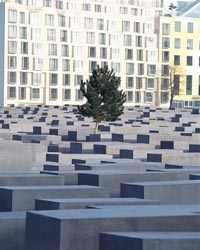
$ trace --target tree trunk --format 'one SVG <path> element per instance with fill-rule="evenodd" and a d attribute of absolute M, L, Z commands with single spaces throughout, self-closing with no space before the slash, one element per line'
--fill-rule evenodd
<path fill-rule="evenodd" d="M 172 109 L 173 103 L 173 99 L 170 99 L 170 102 L 169 109 Z"/>
<path fill-rule="evenodd" d="M 97 134 L 98 133 L 98 129 L 99 123 L 100 122 L 96 121 L 94 132 L 94 134 Z"/>

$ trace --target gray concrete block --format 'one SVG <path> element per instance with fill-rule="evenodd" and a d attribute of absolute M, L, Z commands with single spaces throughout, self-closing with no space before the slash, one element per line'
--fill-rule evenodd
<path fill-rule="evenodd" d="M 100 233 L 100 246 L 99 250 L 156 250 L 167 250 L 171 249 L 176 250 L 199 250 L 200 242 L 200 233 L 190 232 L 133 232 L 110 232 L 106 233 Z"/>
<path fill-rule="evenodd" d="M 189 180 L 189 173 L 187 172 L 182 173 L 164 172 L 138 172 L 134 171 L 130 172 L 131 171 L 109 170 L 104 170 L 106 171 L 100 170 L 96 170 L 91 171 L 83 171 L 78 174 L 78 181 L 79 185 L 89 185 L 105 187 L 108 191 L 111 197 L 120 197 L 120 184 L 126 182 L 150 182 L 154 181 L 156 182 L 160 181 L 185 180 Z"/>
<path fill-rule="evenodd" d="M 32 186 L 59 185 L 64 185 L 64 177 L 62 176 L 56 176 L 44 174 L 43 175 L 39 174 L 33 174 L 25 173 L 27 174 L 19 173 L 6 173 L 4 174 L 0 173 L 0 186 Z"/>
<path fill-rule="evenodd" d="M 24 212 L 1 212 L 0 215 L 0 248 L 3 250 L 25 250 L 25 231 L 26 217 L 26 213 Z"/>
<path fill-rule="evenodd" d="M 70 198 L 74 197 L 78 198 L 82 197 L 108 197 L 108 193 L 104 188 L 88 186 L 55 186 L 50 186 L 20 186 L 0 187 L 0 211 L 22 211 L 33 210 L 35 207 L 35 198 Z"/>
<path fill-rule="evenodd" d="M 150 205 L 146 206 L 132 206 L 124 207 L 122 206 L 118 209 L 85 209 L 63 210 L 39 211 L 27 212 L 26 235 L 26 250 L 42 250 L 46 249 L 51 250 L 63 250 L 67 249 L 74 250 L 83 250 L 83 242 L 84 244 L 84 250 L 99 250 L 99 233 L 104 232 L 113 232 L 127 231 L 131 232 L 135 231 L 156 232 L 177 232 L 175 231 L 185 232 L 194 231 L 199 232 L 200 217 L 198 213 L 200 210 L 200 206 L 175 206 Z"/>
<path fill-rule="evenodd" d="M 151 200 L 140 199 L 136 198 L 75 198 L 71 199 L 67 198 L 69 199 L 36 199 L 36 207 L 35 205 L 36 210 L 45 210 L 66 209 L 82 209 L 88 207 L 86 206 L 103 205 L 154 205 L 159 204 L 159 202 Z"/>
<path fill-rule="evenodd" d="M 122 183 L 121 186 L 121 197 L 133 197 L 140 198 L 157 200 L 162 204 L 200 204 L 200 181 L 198 180 L 181 180 L 177 181 L 173 181 L 151 182 L 129 183 Z"/>

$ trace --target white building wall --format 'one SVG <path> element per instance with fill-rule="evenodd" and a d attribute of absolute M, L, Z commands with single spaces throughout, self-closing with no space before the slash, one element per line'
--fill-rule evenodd
<path fill-rule="evenodd" d="M 157 71 L 149 73 L 148 67 L 158 67 L 158 63 L 157 36 L 154 32 L 154 17 L 163 11 L 160 5 L 149 8 L 151 6 L 150 1 L 146 2 L 142 2 L 138 1 L 139 6 L 134 5 L 132 1 L 110 1 L 106 0 L 102 1 L 61 1 L 63 5 L 57 6 L 56 1 L 52 1 L 52 7 L 43 7 L 42 3 L 46 1 L 28 1 L 36 4 L 27 6 L 27 1 L 20 0 L 21 4 L 16 3 L 13 1 L 7 2 L 5 12 L 8 17 L 9 9 L 17 11 L 17 20 L 13 22 L 6 21 L 5 32 L 6 32 L 5 51 L 6 56 L 4 66 L 6 84 L 4 105 L 13 104 L 35 104 L 62 105 L 66 103 L 73 104 L 77 104 L 82 101 L 79 97 L 79 88 L 80 80 L 76 82 L 77 77 L 87 80 L 91 71 L 91 63 L 102 65 L 106 63 L 115 70 L 117 76 L 121 77 L 121 86 L 127 93 L 128 99 L 126 104 L 130 105 L 137 103 L 155 104 L 156 100 L 155 95 L 157 87 Z M 17 51 L 11 54 L 7 46 L 9 41 L 17 42 Z M 17 57 L 17 64 L 15 68 L 9 67 L 9 57 Z M 54 71 L 50 69 L 50 59 L 57 60 L 57 67 Z M 69 76 L 70 80 L 69 84 L 63 85 L 63 78 L 65 74 Z M 14 27 L 17 31 L 17 35 L 9 38 L 10 30 Z M 57 77 L 57 84 L 51 84 L 50 82 L 50 76 Z M 10 74 L 16 73 L 16 82 L 10 82 Z M 61 41 L 61 33 L 66 31 L 67 37 L 65 41 Z M 70 99 L 63 98 L 65 90 L 70 92 Z M 59 23 L 60 16 L 66 19 L 63 27 Z M 62 46 L 66 46 L 68 52 L 63 57 Z M 127 36 L 131 37 L 131 41 L 128 45 L 124 42 Z M 47 20 L 51 15 L 54 20 L 47 25 Z M 105 37 L 105 43 L 100 41 L 100 37 L 103 33 Z M 42 60 L 41 65 L 35 65 L 35 60 Z M 26 36 L 22 38 L 22 29 L 26 29 Z M 25 16 L 24 21 L 19 19 L 22 12 Z M 49 40 L 47 37 L 50 32 L 55 32 Z M 133 85 L 127 82 L 128 77 L 133 80 Z M 106 58 L 102 57 L 102 50 L 106 51 Z M 69 65 L 69 69 L 65 68 L 63 60 Z M 56 46 L 57 53 L 53 53 L 53 46 Z M 25 69 L 23 64 L 28 62 L 28 67 Z M 133 72 L 127 68 L 133 66 Z M 26 49 L 27 45 L 28 51 L 21 51 Z M 37 79 L 34 81 L 34 74 Z M 99 23 L 102 22 L 102 28 Z M 128 58 L 125 54 L 129 54 Z M 148 82 L 154 82 L 154 84 Z"/>
<path fill-rule="evenodd" d="M 4 4 L 0 4 L 0 106 L 3 106 L 4 104 L 4 71 L 4 60 L 5 58 L 4 53 L 5 35 L 5 6 Z"/>

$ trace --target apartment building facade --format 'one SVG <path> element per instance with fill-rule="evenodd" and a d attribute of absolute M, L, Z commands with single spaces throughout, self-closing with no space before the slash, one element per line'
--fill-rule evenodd
<path fill-rule="evenodd" d="M 11 104 L 20 105 L 42 104 L 51 105 L 78 104 L 85 102 L 79 89 L 80 82 L 87 79 L 96 65 L 102 66 L 106 64 L 115 71 L 116 76 L 121 78 L 121 88 L 126 92 L 127 96 L 126 106 L 135 104 L 157 106 L 167 106 L 169 101 L 169 84 L 169 73 L 167 69 L 172 61 L 182 49 L 178 50 L 173 47 L 173 36 L 179 35 L 172 28 L 176 23 L 175 19 L 179 18 L 182 24 L 182 17 L 164 17 L 163 12 L 163 2 L 156 0 L 143 1 L 139 0 L 66 0 L 61 1 L 51 0 L 11 0 L 4 1 L 0 0 L 0 45 L 0 106 L 6 106 Z M 192 77 L 196 87 L 193 87 L 191 95 L 184 94 L 182 102 L 189 100 L 195 96 L 199 98 L 198 85 L 196 77 Z M 163 47 L 164 40 L 170 40 L 168 47 Z M 194 73 L 191 66 L 186 64 L 190 70 Z M 192 23 L 198 23 L 197 19 L 193 19 Z M 192 33 L 187 33 L 189 40 Z M 179 61 L 182 65 L 183 55 Z M 195 54 L 195 59 L 198 54 L 192 50 Z M 192 65 L 196 65 L 196 59 Z"/>

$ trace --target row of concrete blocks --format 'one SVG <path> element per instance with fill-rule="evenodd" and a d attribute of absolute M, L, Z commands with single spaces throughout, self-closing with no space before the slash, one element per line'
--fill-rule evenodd
<path fill-rule="evenodd" d="M 173 190 L 178 190 L 177 195 L 173 197 L 175 204 L 179 204 L 182 196 L 182 204 L 199 203 L 198 190 L 200 186 L 200 180 L 188 180 L 187 178 L 194 179 L 198 179 L 199 175 L 190 173 L 197 170 L 181 170 L 175 172 L 161 169 L 160 172 L 135 173 L 105 172 L 88 173 L 78 172 L 78 185 L 70 186 L 63 186 L 70 177 L 70 173 L 59 173 L 57 177 L 54 172 L 52 175 L 24 174 L 2 174 L 0 180 L 0 186 L 6 185 L 0 189 L 1 205 L 2 210 L 12 211 L 13 212 L 0 212 L 1 225 L 0 229 L 1 235 L 0 240 L 6 249 L 35 250 L 45 249 L 60 250 L 69 249 L 76 250 L 83 249 L 83 241 L 85 250 L 102 250 L 113 249 L 116 243 L 116 236 L 122 240 L 122 245 L 127 244 L 127 248 L 122 248 L 127 250 L 130 243 L 137 246 L 136 250 L 145 249 L 150 250 L 157 246 L 156 240 L 160 239 L 162 248 L 166 243 L 168 247 L 173 245 L 174 239 L 178 245 L 172 249 L 188 249 L 184 246 L 189 246 L 184 242 L 190 242 L 192 249 L 197 249 L 199 242 L 198 236 L 199 221 L 199 205 L 155 205 L 160 203 L 171 204 Z M 123 198 L 110 198 L 115 190 L 115 194 L 121 184 L 122 188 Z M 161 180 L 161 182 L 129 183 L 121 183 L 129 181 L 144 181 L 145 179 L 149 181 L 154 180 Z M 48 211 L 28 212 L 26 217 L 25 210 L 31 210 L 36 207 L 36 209 L 54 210 Z M 147 239 L 152 244 L 152 248 L 145 248 L 143 243 Z M 148 194 L 159 193 L 154 200 Z M 135 239 L 134 231 L 140 231 L 140 235 Z M 121 233 L 117 236 L 116 233 L 104 233 L 119 231 L 119 224 Z M 156 233 L 152 234 L 146 233 L 149 231 L 159 232 L 156 238 Z M 173 179 L 187 179 L 179 181 L 167 181 Z M 90 186 L 84 185 L 85 181 L 95 186 Z M 143 187 L 146 192 L 141 191 L 138 187 Z M 136 244 L 138 237 L 142 243 Z M 135 193 L 130 191 L 130 187 L 134 190 L 135 188 Z M 140 198 L 135 197 L 136 193 L 140 195 Z M 38 182 L 45 186 L 37 186 Z M 136 206 L 130 207 L 133 205 L 140 205 L 140 209 Z M 85 210 L 86 206 L 93 209 Z M 162 196 L 166 197 L 163 203 Z M 197 233 L 184 233 L 192 231 Z M 12 183 L 14 186 L 6 186 Z M 123 196 L 130 196 L 128 199 Z M 168 234 L 162 232 L 172 232 Z M 112 184 L 115 186 L 113 190 Z M 187 192 L 188 196 L 184 196 Z M 21 210 L 23 212 L 15 212 Z M 175 229 L 176 233 L 172 233 Z M 104 188 L 100 187 L 102 184 Z"/>

